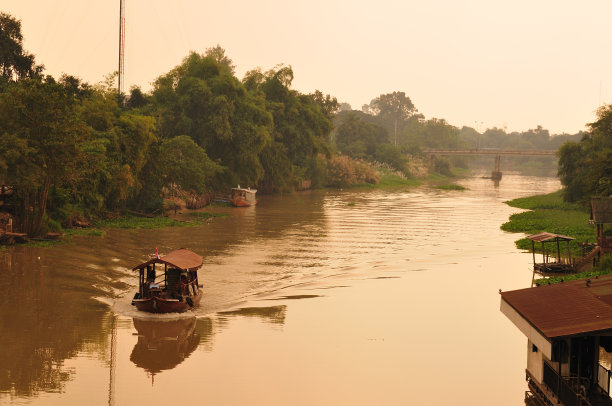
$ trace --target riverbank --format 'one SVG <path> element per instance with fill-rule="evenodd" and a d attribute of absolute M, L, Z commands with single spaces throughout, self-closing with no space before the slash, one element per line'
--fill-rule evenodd
<path fill-rule="evenodd" d="M 505 231 L 517 233 L 533 234 L 545 231 L 569 236 L 575 238 L 570 244 L 572 256 L 576 258 L 582 256 L 582 249 L 578 243 L 596 242 L 595 227 L 589 223 L 589 212 L 579 204 L 564 202 L 562 196 L 562 190 L 553 193 L 515 199 L 505 202 L 508 206 L 529 210 L 524 212 L 511 215 L 508 222 L 502 224 L 501 229 Z M 592 271 L 543 279 L 540 284 L 548 284 L 612 273 L 612 258 L 608 256 L 602 259 L 598 267 Z M 524 250 L 532 250 L 532 242 L 526 238 L 521 238 L 515 242 L 517 248 Z M 541 252 L 540 246 L 536 246 L 536 251 Z"/>
<path fill-rule="evenodd" d="M 224 217 L 229 215 L 206 211 L 193 211 L 186 209 L 182 206 L 181 211 L 178 215 L 168 216 L 161 215 L 148 217 L 129 214 L 119 217 L 105 220 L 93 221 L 91 227 L 71 228 L 56 230 L 63 236 L 59 240 L 43 239 L 33 240 L 22 245 L 32 247 L 50 247 L 63 243 L 70 243 L 73 236 L 104 236 L 107 229 L 157 229 L 169 227 L 181 227 L 196 226 L 210 221 L 216 217 Z M 465 190 L 465 187 L 452 183 L 468 174 L 464 171 L 454 171 L 451 177 L 436 173 L 429 173 L 423 178 L 407 177 L 400 172 L 382 165 L 377 168 L 378 184 L 364 183 L 349 186 L 345 189 L 353 190 L 368 189 L 392 189 L 413 188 L 426 184 L 442 190 Z M 338 188 L 327 188 L 331 190 Z"/>
<path fill-rule="evenodd" d="M 182 227 L 197 226 L 212 221 L 213 218 L 218 218 L 227 216 L 226 214 L 200 211 L 195 211 L 177 216 L 165 216 L 143 217 L 130 215 L 94 222 L 92 227 L 67 229 L 63 230 L 63 238 L 58 240 L 33 240 L 22 245 L 33 247 L 50 247 L 58 244 L 71 242 L 71 238 L 75 236 L 94 236 L 103 237 L 108 229 L 157 229 L 167 227 Z"/>

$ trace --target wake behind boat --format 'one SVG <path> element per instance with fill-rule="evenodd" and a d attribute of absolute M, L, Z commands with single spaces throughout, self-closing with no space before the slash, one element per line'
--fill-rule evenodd
<path fill-rule="evenodd" d="M 202 266 L 203 260 L 201 256 L 186 249 L 178 249 L 160 258 L 156 252 L 156 256 L 132 269 L 139 271 L 139 289 L 131 303 L 139 310 L 154 313 L 184 312 L 198 305 L 202 297 L 202 286 L 198 282 L 197 270 Z M 163 271 L 158 274 L 158 268 Z"/>

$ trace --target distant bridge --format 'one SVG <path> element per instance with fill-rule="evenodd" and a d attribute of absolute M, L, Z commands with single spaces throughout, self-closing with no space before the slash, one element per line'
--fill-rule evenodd
<path fill-rule="evenodd" d="M 501 180 L 502 176 L 500 160 L 502 155 L 507 156 L 536 156 L 541 157 L 552 156 L 556 156 L 557 150 L 512 150 L 490 149 L 467 149 L 463 150 L 457 149 L 427 149 L 422 151 L 429 155 L 433 161 L 435 155 L 481 155 L 479 156 L 488 155 L 495 156 L 495 167 L 491 174 L 491 179 L 498 183 Z"/>
<path fill-rule="evenodd" d="M 509 156 L 555 156 L 557 152 L 556 150 L 512 150 L 490 149 L 466 149 L 462 150 L 458 149 L 425 149 L 423 152 L 430 155 L 489 155 L 500 156 L 504 155 Z"/>

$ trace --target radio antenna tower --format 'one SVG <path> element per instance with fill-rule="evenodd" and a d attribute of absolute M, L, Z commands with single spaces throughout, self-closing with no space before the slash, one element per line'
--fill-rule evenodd
<path fill-rule="evenodd" d="M 124 72 L 125 74 L 124 65 L 125 33 L 125 0 L 120 0 L 120 13 L 119 36 L 119 57 L 118 80 L 118 94 L 121 95 L 124 90 Z"/>

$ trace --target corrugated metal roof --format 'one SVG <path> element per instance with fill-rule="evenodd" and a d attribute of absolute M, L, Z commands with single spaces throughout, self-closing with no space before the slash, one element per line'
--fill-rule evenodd
<path fill-rule="evenodd" d="M 608 198 L 591 198 L 591 219 L 594 223 L 601 224 L 612 224 L 612 199 Z"/>
<path fill-rule="evenodd" d="M 563 241 L 570 241 L 575 239 L 572 237 L 546 232 L 542 232 L 540 233 L 539 233 L 527 236 L 526 238 L 537 242 L 541 242 L 552 241 L 557 239 Z"/>
<path fill-rule="evenodd" d="M 157 258 L 153 258 L 133 268 L 133 270 L 144 268 L 148 265 L 156 263 L 162 263 L 184 270 L 199 268 L 203 262 L 203 258 L 199 255 L 186 249 L 180 249 L 171 252 L 163 257 Z"/>
<path fill-rule="evenodd" d="M 590 286 L 587 286 L 586 280 L 571 281 L 553 285 L 516 290 L 501 293 L 502 298 L 547 338 L 554 338 L 602 331 L 612 329 L 612 274 L 591 279 Z"/>

